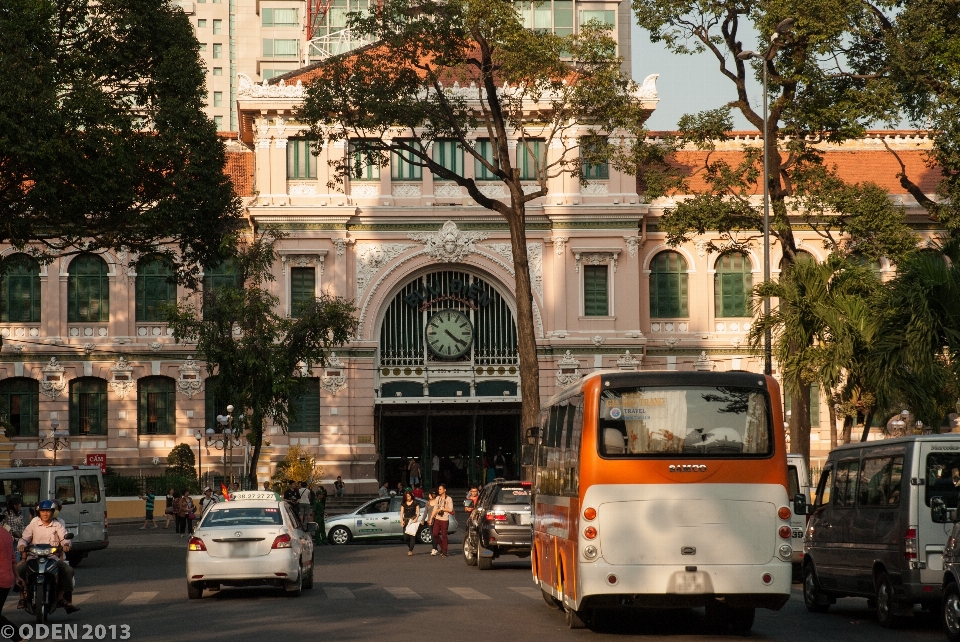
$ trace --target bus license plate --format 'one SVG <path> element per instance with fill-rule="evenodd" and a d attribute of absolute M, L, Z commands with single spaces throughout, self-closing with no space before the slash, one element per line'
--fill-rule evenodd
<path fill-rule="evenodd" d="M 680 594 L 700 594 L 705 592 L 704 582 L 698 573 L 681 573 L 676 579 L 676 592 Z"/>

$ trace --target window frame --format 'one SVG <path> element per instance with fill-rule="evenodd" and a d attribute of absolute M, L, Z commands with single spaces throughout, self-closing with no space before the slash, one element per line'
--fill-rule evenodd
<path fill-rule="evenodd" d="M 37 437 L 39 433 L 39 381 L 29 377 L 8 377 L 0 380 L 0 415 L 16 433 L 9 436 L 24 437 Z M 14 396 L 17 396 L 18 416 L 20 416 L 19 425 L 14 424 L 11 417 Z M 23 409 L 24 399 L 28 405 L 29 413 L 27 417 L 28 426 L 23 430 Z"/>
<path fill-rule="evenodd" d="M 315 267 L 290 267 L 290 279 L 289 300 L 290 306 L 289 313 L 291 318 L 299 318 L 303 304 L 315 301 L 317 294 L 317 280 Z M 297 276 L 303 276 L 310 273 L 310 279 L 311 287 L 307 289 L 302 287 L 298 290 Z"/>
<path fill-rule="evenodd" d="M 460 176 L 464 176 L 464 151 L 462 145 L 455 139 L 434 139 L 431 150 L 431 158 L 438 164 L 455 174 Z M 434 172 L 433 177 L 434 181 L 448 182 L 452 182 L 452 179 L 448 179 L 440 176 Z M 447 158 L 449 153 L 450 159 Z"/>
<path fill-rule="evenodd" d="M 41 266 L 34 258 L 19 251 L 3 259 L 4 269 L 0 276 L 0 323 L 39 323 L 41 319 Z"/>
<path fill-rule="evenodd" d="M 108 410 L 107 380 L 97 377 L 81 377 L 70 380 L 69 393 L 69 433 L 73 436 L 106 435 L 108 430 Z M 86 430 L 81 430 L 84 420 L 88 421 Z"/>
<path fill-rule="evenodd" d="M 157 375 L 137 379 L 137 421 L 138 435 L 176 435 L 176 382 L 173 378 Z M 150 430 L 151 418 L 151 403 L 156 414 L 156 430 Z M 162 381 L 167 390 L 159 389 Z"/>
<path fill-rule="evenodd" d="M 366 162 L 365 155 L 357 149 L 357 143 L 366 139 L 354 139 L 349 141 L 348 151 L 349 157 L 349 180 L 359 182 L 379 182 L 381 179 L 381 169 L 380 165 Z M 359 172 L 355 172 L 355 167 L 359 167 L 362 163 L 363 167 Z"/>
<path fill-rule="evenodd" d="M 314 145 L 311 141 L 301 138 L 291 138 L 287 140 L 286 167 L 288 180 L 316 180 L 318 176 L 317 169 L 317 156 L 313 154 Z"/>
<path fill-rule="evenodd" d="M 517 165 L 520 172 L 520 180 L 533 181 L 539 181 L 540 176 L 547 164 L 547 148 L 545 139 L 539 138 L 526 138 L 517 141 Z"/>
<path fill-rule="evenodd" d="M 583 297 L 582 295 L 583 317 L 589 317 L 603 318 L 611 316 L 610 275 L 610 265 L 606 263 L 598 265 L 582 265 L 583 271 L 581 278 Z M 604 287 L 603 291 L 604 301 L 603 313 L 601 314 L 591 310 L 600 309 L 588 307 L 588 274 L 600 274 L 602 270 L 604 277 Z M 594 287 L 594 291 L 598 293 L 600 288 Z"/>
<path fill-rule="evenodd" d="M 495 158 L 493 141 L 490 139 L 482 138 L 475 141 L 474 150 L 482 157 L 497 168 L 499 168 L 499 164 Z M 478 159 L 474 158 L 474 174 L 475 180 L 484 181 L 499 181 L 500 178 L 488 170 Z"/>
<path fill-rule="evenodd" d="M 714 265 L 714 312 L 716 318 L 748 318 L 752 316 L 751 309 L 751 296 L 753 284 L 752 267 L 752 261 L 747 253 L 735 250 L 725 253 L 718 257 Z M 735 267 L 723 268 L 723 260 L 738 254 L 743 260 L 743 268 L 739 271 L 734 271 Z M 727 283 L 732 286 L 737 284 L 737 277 L 742 292 L 735 294 L 723 294 Z M 742 296 L 742 300 L 736 306 L 725 301 L 724 297 L 739 297 Z"/>
<path fill-rule="evenodd" d="M 81 253 L 69 263 L 67 290 L 68 323 L 109 323 L 110 313 L 110 280 L 109 267 L 101 256 L 90 253 Z M 78 272 L 89 269 L 94 265 L 98 265 L 98 274 Z M 85 289 L 88 294 L 82 297 Z M 84 302 L 87 308 L 84 313 Z"/>
<path fill-rule="evenodd" d="M 177 286 L 174 277 L 174 271 L 168 262 L 161 258 L 154 258 L 147 261 L 141 261 L 137 266 L 137 273 L 135 283 L 135 318 L 137 323 L 163 322 L 164 318 L 158 306 L 175 304 L 177 297 Z M 166 291 L 162 296 L 149 296 L 152 287 L 155 291 L 161 284 Z"/>
<path fill-rule="evenodd" d="M 316 433 L 320 431 L 321 419 L 320 377 L 305 377 L 300 381 L 301 389 L 296 397 L 291 398 L 291 413 L 288 423 L 287 433 Z M 315 400 L 315 414 L 313 407 L 304 407 L 311 404 Z M 316 419 L 315 425 L 311 427 L 314 415 Z"/>
<path fill-rule="evenodd" d="M 860 460 L 857 456 L 856 458 L 848 458 L 840 460 L 836 463 L 834 475 L 833 486 L 831 493 L 831 504 L 834 508 L 841 509 L 855 509 L 858 496 L 858 484 L 860 473 Z M 847 472 L 842 496 L 840 487 L 841 471 Z M 852 478 L 852 492 L 848 492 L 851 488 L 851 472 L 853 473 Z M 849 503 L 845 500 L 848 496 L 852 498 Z M 855 469 L 851 468 L 856 465 Z"/>
<path fill-rule="evenodd" d="M 414 156 L 412 152 L 403 152 L 391 151 L 391 180 L 401 182 L 417 182 L 422 181 L 423 175 L 423 165 L 413 162 Z M 400 139 L 401 142 L 423 149 L 418 142 L 412 139 Z"/>
<path fill-rule="evenodd" d="M 672 250 L 663 250 L 654 255 L 650 262 L 649 287 L 649 309 L 651 319 L 684 319 L 689 318 L 689 267 L 685 257 L 679 252 Z M 677 265 L 675 270 L 670 269 L 670 254 L 677 258 Z M 660 271 L 660 263 L 666 263 L 666 270 Z M 673 298 L 672 289 L 676 289 L 675 300 L 664 300 Z M 666 261 L 660 261 L 661 257 L 665 257 Z M 673 311 L 677 314 L 665 314 Z M 666 312 L 663 305 L 667 306 Z"/>

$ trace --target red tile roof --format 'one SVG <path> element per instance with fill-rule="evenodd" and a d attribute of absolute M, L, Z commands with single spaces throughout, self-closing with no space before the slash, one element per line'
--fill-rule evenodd
<path fill-rule="evenodd" d="M 254 183 L 254 155 L 250 150 L 232 149 L 228 149 L 226 153 L 226 161 L 224 172 L 231 177 L 236 194 L 240 196 L 252 196 Z"/>

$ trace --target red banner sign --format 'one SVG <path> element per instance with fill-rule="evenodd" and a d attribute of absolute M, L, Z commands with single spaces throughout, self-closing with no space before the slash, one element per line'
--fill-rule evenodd
<path fill-rule="evenodd" d="M 86 465 L 99 466 L 103 474 L 106 474 L 107 462 L 106 464 L 107 458 L 105 453 L 88 453 L 86 456 Z"/>

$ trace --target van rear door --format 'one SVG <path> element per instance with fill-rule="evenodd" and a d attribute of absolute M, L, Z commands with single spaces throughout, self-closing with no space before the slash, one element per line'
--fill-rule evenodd
<path fill-rule="evenodd" d="M 955 439 L 925 440 L 919 442 L 919 461 L 913 475 L 924 475 L 912 483 L 919 491 L 916 505 L 918 510 L 915 518 L 910 521 L 918 526 L 918 560 L 926 563 L 926 569 L 921 569 L 920 578 L 922 583 L 939 584 L 942 580 L 942 555 L 944 546 L 953 524 L 937 524 L 932 522 L 930 512 L 930 502 L 933 497 L 941 497 L 949 508 L 957 507 L 960 496 L 960 444 Z"/>
<path fill-rule="evenodd" d="M 80 505 L 79 517 L 80 519 L 78 539 L 83 542 L 93 541 L 98 542 L 105 540 L 104 524 L 105 501 L 100 472 L 81 470 L 79 475 Z"/>

